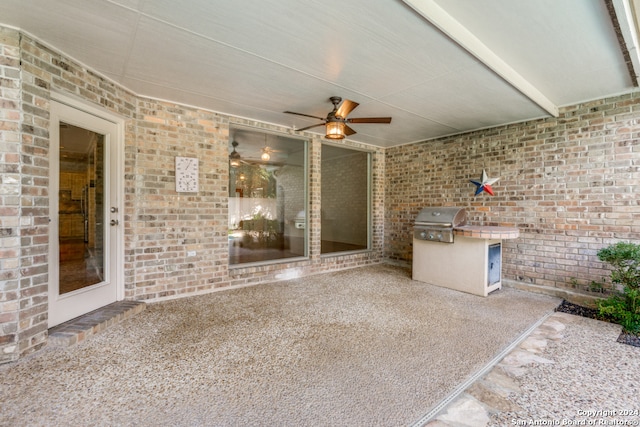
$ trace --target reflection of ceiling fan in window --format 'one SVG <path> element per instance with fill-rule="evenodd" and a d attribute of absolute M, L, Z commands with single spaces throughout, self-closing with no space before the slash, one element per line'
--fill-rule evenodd
<path fill-rule="evenodd" d="M 271 160 L 272 154 L 275 153 L 280 152 L 280 150 L 276 150 L 268 146 L 266 142 L 266 134 L 265 137 L 265 143 L 263 148 L 261 148 L 260 153 L 261 153 L 260 158 L 253 158 L 241 155 L 236 149 L 239 145 L 239 143 L 235 141 L 232 142 L 233 149 L 229 156 L 230 165 L 233 167 L 239 167 L 242 163 L 247 164 L 260 164 Z"/>
<path fill-rule="evenodd" d="M 233 151 L 229 154 L 229 158 L 230 164 L 233 167 L 239 167 L 241 164 L 241 160 L 242 162 L 241 156 L 236 150 L 236 148 L 239 144 L 235 141 L 233 141 L 232 144 L 233 147 Z"/>
<path fill-rule="evenodd" d="M 343 102 L 341 97 L 333 96 L 330 99 L 334 106 L 333 110 L 325 118 L 289 111 L 284 111 L 284 113 L 297 115 L 307 117 L 315 118 L 324 122 L 295 130 L 302 131 L 319 126 L 326 126 L 326 131 L 325 138 L 332 139 L 342 139 L 346 136 L 352 135 L 357 132 L 346 124 L 378 123 L 389 124 L 393 118 L 389 117 L 353 118 L 347 118 L 347 115 L 356 108 L 359 104 L 346 98 Z"/>
<path fill-rule="evenodd" d="M 265 144 L 263 148 L 261 150 L 261 160 L 266 162 L 270 160 L 273 153 L 280 152 L 280 150 L 276 150 L 272 148 L 267 145 L 266 136 L 265 134 Z"/>

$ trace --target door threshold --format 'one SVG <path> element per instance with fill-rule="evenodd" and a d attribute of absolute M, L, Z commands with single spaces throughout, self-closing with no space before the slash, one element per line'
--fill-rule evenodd
<path fill-rule="evenodd" d="M 99 333 L 112 326 L 145 310 L 146 304 L 141 301 L 135 301 L 123 300 L 108 305 L 73 319 L 49 329 L 48 334 L 48 345 L 54 347 L 68 347 L 79 343 L 94 335 Z"/>

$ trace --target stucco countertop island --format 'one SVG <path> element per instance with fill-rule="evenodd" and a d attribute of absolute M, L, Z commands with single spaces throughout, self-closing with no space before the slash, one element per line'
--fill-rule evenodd
<path fill-rule="evenodd" d="M 513 239 L 519 237 L 519 229 L 510 227 L 466 225 L 453 228 L 455 238 L 454 242 L 450 244 L 418 240 L 414 239 L 413 279 L 431 284 L 486 297 L 492 292 L 501 288 L 501 275 L 502 257 L 501 242 L 505 239 Z"/>

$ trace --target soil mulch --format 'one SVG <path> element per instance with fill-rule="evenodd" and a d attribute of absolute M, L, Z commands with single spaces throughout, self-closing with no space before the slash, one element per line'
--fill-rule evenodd
<path fill-rule="evenodd" d="M 556 311 L 599 320 L 608 321 L 610 320 L 598 314 L 598 310 L 592 308 L 581 306 L 576 304 L 570 303 L 564 300 L 555 310 Z M 618 337 L 617 342 L 633 346 L 640 347 L 640 336 L 635 335 L 624 332 L 621 332 L 620 336 Z"/>

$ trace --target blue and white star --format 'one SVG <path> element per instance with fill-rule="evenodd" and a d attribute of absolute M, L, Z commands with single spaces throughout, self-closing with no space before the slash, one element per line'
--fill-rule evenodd
<path fill-rule="evenodd" d="M 476 196 L 484 191 L 492 196 L 494 195 L 493 190 L 491 186 L 492 185 L 497 182 L 501 178 L 488 178 L 485 170 L 483 170 L 481 181 L 470 180 L 470 182 L 477 186 L 474 196 Z"/>

